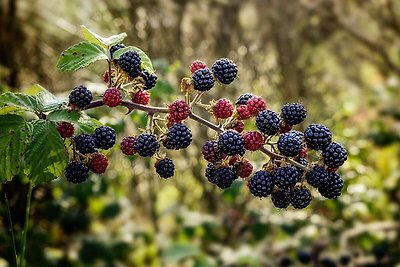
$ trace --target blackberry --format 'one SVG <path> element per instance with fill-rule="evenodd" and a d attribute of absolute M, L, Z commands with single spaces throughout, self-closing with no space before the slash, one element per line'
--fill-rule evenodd
<path fill-rule="evenodd" d="M 226 156 L 221 152 L 220 151 L 218 147 L 218 143 L 215 141 L 208 141 L 203 145 L 202 149 L 202 153 L 204 157 L 204 159 L 208 161 L 208 162 L 215 163 L 221 160 Z"/>
<path fill-rule="evenodd" d="M 301 173 L 296 167 L 290 166 L 286 166 L 282 167 L 278 167 L 275 172 L 274 175 L 275 182 L 278 187 L 282 189 L 287 189 L 294 186 L 300 179 L 301 177 Z"/>
<path fill-rule="evenodd" d="M 302 104 L 298 103 L 289 103 L 284 105 L 283 105 L 281 109 L 281 115 L 284 121 L 291 126 L 294 125 L 301 123 L 306 117 L 307 112 L 305 108 Z"/>
<path fill-rule="evenodd" d="M 139 76 L 141 72 L 141 59 L 139 55 L 136 51 L 127 51 L 121 55 L 118 61 L 118 64 L 124 72 L 125 71 L 131 78 L 135 78 Z"/>
<path fill-rule="evenodd" d="M 216 118 L 225 119 L 230 117 L 233 113 L 233 106 L 229 99 L 224 98 L 220 98 L 222 99 L 218 99 L 212 106 L 212 109 L 213 113 Z"/>
<path fill-rule="evenodd" d="M 329 173 L 329 177 L 328 178 L 325 182 L 320 184 L 318 188 L 319 193 L 324 197 L 330 199 L 335 199 L 341 195 L 341 192 L 343 188 L 344 183 L 341 177 L 336 173 Z"/>
<path fill-rule="evenodd" d="M 197 70 L 200 69 L 207 68 L 206 62 L 205 64 L 203 61 L 199 60 L 195 60 L 191 63 L 190 68 L 191 73 L 193 73 Z"/>
<path fill-rule="evenodd" d="M 253 116 L 255 116 L 260 112 L 266 109 L 266 105 L 267 106 L 265 101 L 262 97 L 256 96 L 254 96 L 247 101 L 247 106 L 249 113 Z"/>
<path fill-rule="evenodd" d="M 285 190 L 279 190 L 277 191 L 276 191 L 271 194 L 271 198 L 272 202 L 276 208 L 279 208 L 284 209 L 288 207 L 290 203 L 290 196 L 289 191 Z"/>
<path fill-rule="evenodd" d="M 80 109 L 82 109 L 86 106 L 91 102 L 93 98 L 92 94 L 85 86 L 81 85 L 77 86 L 76 86 L 71 92 L 69 96 L 69 105 L 71 105 L 75 106 Z"/>
<path fill-rule="evenodd" d="M 312 199 L 310 191 L 305 187 L 296 187 L 290 190 L 290 202 L 293 207 L 297 209 L 302 209 L 308 206 L 310 203 Z"/>
<path fill-rule="evenodd" d="M 240 133 L 243 131 L 245 126 L 244 125 L 243 121 L 237 120 L 235 120 L 229 124 L 226 128 L 227 129 L 231 129 L 235 130 Z"/>
<path fill-rule="evenodd" d="M 205 175 L 209 182 L 213 183 L 214 185 L 216 181 L 216 175 L 215 177 L 214 173 L 216 169 L 216 166 L 212 163 L 208 163 L 207 167 L 205 171 Z"/>
<path fill-rule="evenodd" d="M 101 174 L 105 172 L 108 166 L 108 161 L 107 157 L 103 154 L 98 152 L 94 152 L 90 157 L 90 159 L 88 163 L 88 166 L 91 171 L 98 174 Z"/>
<path fill-rule="evenodd" d="M 297 257 L 298 259 L 301 263 L 306 264 L 310 263 L 312 259 L 312 256 L 310 252 L 305 250 L 300 250 L 299 252 L 298 250 Z"/>
<path fill-rule="evenodd" d="M 156 162 L 154 166 L 155 166 L 157 174 L 161 177 L 164 178 L 169 178 L 173 176 L 175 167 L 173 161 L 167 157 Z"/>
<path fill-rule="evenodd" d="M 293 262 L 292 261 L 289 257 L 289 256 L 286 255 L 284 256 L 280 259 L 280 263 L 279 266 L 284 267 L 288 267 L 292 266 Z"/>
<path fill-rule="evenodd" d="M 244 147 L 244 142 L 242 137 L 240 133 L 235 130 L 227 130 L 222 133 L 219 136 L 218 142 L 218 146 L 221 152 L 227 155 L 232 156 L 238 154 L 242 155 L 245 152 Z"/>
<path fill-rule="evenodd" d="M 325 257 L 321 259 L 320 262 L 321 267 L 335 267 L 337 266 L 336 262 L 331 258 L 329 257 Z"/>
<path fill-rule="evenodd" d="M 237 106 L 243 105 L 247 105 L 248 100 L 254 97 L 255 95 L 251 93 L 245 93 L 243 94 L 242 94 L 236 99 L 235 104 Z"/>
<path fill-rule="evenodd" d="M 78 151 L 82 153 L 91 153 L 95 152 L 95 141 L 91 135 L 85 133 L 74 137 L 75 146 Z"/>
<path fill-rule="evenodd" d="M 205 91 L 209 91 L 214 85 L 215 81 L 212 72 L 207 68 L 202 68 L 204 69 L 199 69 L 194 72 L 191 76 L 194 84 L 194 89 L 200 91 L 204 92 Z"/>
<path fill-rule="evenodd" d="M 132 102 L 143 105 L 148 105 L 148 104 L 150 100 L 150 96 L 149 92 L 148 92 L 144 90 L 138 90 L 134 95 L 132 99 Z"/>
<path fill-rule="evenodd" d="M 97 128 L 96 127 L 94 134 L 93 133 L 93 138 L 95 142 L 96 148 L 103 149 L 108 149 L 114 146 L 116 139 L 116 134 L 114 129 L 110 127 L 106 126 L 101 126 Z"/>
<path fill-rule="evenodd" d="M 342 264 L 340 265 L 347 266 L 351 261 L 351 256 L 348 254 L 343 254 L 341 256 L 340 254 L 339 262 Z"/>
<path fill-rule="evenodd" d="M 228 167 L 224 166 L 225 167 L 220 167 L 215 169 L 213 173 L 214 177 L 214 184 L 218 186 L 220 189 L 224 189 L 228 188 L 232 185 L 233 181 L 237 179 L 238 178 L 232 167 Z"/>
<path fill-rule="evenodd" d="M 240 120 L 245 120 L 250 118 L 251 116 L 251 115 L 248 110 L 247 105 L 240 105 L 236 107 L 237 118 Z"/>
<path fill-rule="evenodd" d="M 302 141 L 298 134 L 294 133 L 292 130 L 288 132 L 280 135 L 277 144 L 278 149 L 282 155 L 286 156 L 291 157 L 297 156 L 300 152 L 302 148 Z"/>
<path fill-rule="evenodd" d="M 136 137 L 132 136 L 128 136 L 123 138 L 120 145 L 122 153 L 126 155 L 132 155 L 136 153 L 134 146 L 136 141 Z"/>
<path fill-rule="evenodd" d="M 154 155 L 159 149 L 160 145 L 155 135 L 154 134 L 142 133 L 137 137 L 135 142 L 134 149 L 140 156 L 145 157 L 150 157 Z"/>
<path fill-rule="evenodd" d="M 250 191 L 254 196 L 259 197 L 266 197 L 270 194 L 272 193 L 274 186 L 274 178 L 272 174 L 266 171 L 262 170 L 260 170 L 255 173 L 251 178 L 248 185 Z"/>
<path fill-rule="evenodd" d="M 250 131 L 243 134 L 244 145 L 245 149 L 251 151 L 255 151 L 259 149 L 263 146 L 264 142 L 264 138 L 262 134 L 258 131 Z"/>
<path fill-rule="evenodd" d="M 234 170 L 237 175 L 243 178 L 245 178 L 250 176 L 253 170 L 253 165 L 247 160 L 245 160 L 238 163 L 234 164 Z"/>
<path fill-rule="evenodd" d="M 326 166 L 330 168 L 337 168 L 344 164 L 344 163 L 347 159 L 347 152 L 344 147 L 340 144 L 335 142 L 331 142 L 323 151 L 322 154 L 323 160 Z"/>
<path fill-rule="evenodd" d="M 77 161 L 70 161 L 67 166 L 65 170 L 64 174 L 68 181 L 72 183 L 81 183 L 88 179 L 89 175 L 89 169 L 83 162 Z"/>
<path fill-rule="evenodd" d="M 256 127 L 262 132 L 267 135 L 274 135 L 279 132 L 280 122 L 279 115 L 275 112 L 271 110 L 266 110 L 259 112 L 256 118 Z"/>
<path fill-rule="evenodd" d="M 104 104 L 110 107 L 115 107 L 119 105 L 122 101 L 122 96 L 120 90 L 116 88 L 109 88 L 104 92 L 103 96 L 103 100 Z"/>
<path fill-rule="evenodd" d="M 65 138 L 69 138 L 73 136 L 74 132 L 74 128 L 73 124 L 72 124 L 68 122 L 61 122 L 57 125 L 57 129 L 61 136 L 61 137 Z"/>
<path fill-rule="evenodd" d="M 182 149 L 186 148 L 191 144 L 192 140 L 192 133 L 189 127 L 181 123 L 174 123 L 169 129 L 167 133 L 166 139 L 164 141 L 165 146 L 166 144 L 166 148 L 178 150 L 178 149 Z"/>
<path fill-rule="evenodd" d="M 150 73 L 147 71 L 143 71 L 140 73 L 140 77 L 142 77 L 145 82 L 145 86 L 144 89 L 147 90 L 148 90 L 152 88 L 156 85 L 157 79 L 158 78 L 156 74 L 154 73 Z"/>
<path fill-rule="evenodd" d="M 312 186 L 316 188 L 317 188 L 322 184 L 326 183 L 327 182 L 329 178 L 329 174 L 326 169 L 318 165 L 317 165 L 313 167 L 306 173 L 305 177 L 308 183 Z"/>
<path fill-rule="evenodd" d="M 300 163 L 301 164 L 306 167 L 308 166 L 308 161 L 307 159 L 302 157 L 298 157 L 296 160 L 296 162 Z M 304 170 L 300 168 L 295 167 L 300 171 L 301 175 L 305 174 L 304 173 Z"/>
<path fill-rule="evenodd" d="M 187 118 L 190 114 L 190 106 L 183 100 L 180 99 L 176 100 L 168 105 L 169 115 L 169 117 L 173 120 L 177 122 L 181 121 Z"/>
<path fill-rule="evenodd" d="M 125 45 L 123 44 L 116 44 L 112 46 L 111 45 L 110 50 L 109 48 L 111 58 L 113 58 L 114 53 L 120 49 L 123 48 L 125 48 Z"/>
<path fill-rule="evenodd" d="M 321 150 L 328 146 L 331 143 L 332 137 L 330 130 L 325 126 L 320 124 L 311 124 L 306 128 L 305 133 L 305 140 L 308 147 L 315 150 Z"/>
<path fill-rule="evenodd" d="M 220 58 L 222 59 L 218 59 L 214 64 L 213 63 L 212 70 L 215 76 L 218 80 L 219 81 L 224 84 L 229 84 L 233 82 L 237 75 L 238 71 L 237 65 L 231 60 L 227 58 Z"/>

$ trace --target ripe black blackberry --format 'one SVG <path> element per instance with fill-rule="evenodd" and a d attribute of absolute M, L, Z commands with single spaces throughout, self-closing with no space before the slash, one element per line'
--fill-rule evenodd
<path fill-rule="evenodd" d="M 156 85 L 157 79 L 157 75 L 154 73 L 150 73 L 147 71 L 143 71 L 140 73 L 140 77 L 142 77 L 145 82 L 145 86 L 144 89 L 147 90 L 151 89 L 152 88 Z"/>
<path fill-rule="evenodd" d="M 121 55 L 118 61 L 118 64 L 124 72 L 125 71 L 131 78 L 135 78 L 139 76 L 141 72 L 141 59 L 139 55 L 136 51 L 127 51 Z"/>
<path fill-rule="evenodd" d="M 212 70 L 215 76 L 218 80 L 219 81 L 224 84 L 229 84 L 233 82 L 237 75 L 238 71 L 237 65 L 231 60 L 227 58 L 220 58 L 222 59 L 218 59 L 214 64 L 213 63 Z"/>
<path fill-rule="evenodd" d="M 113 57 L 114 53 L 120 49 L 123 48 L 125 48 L 125 45 L 123 44 L 118 44 L 111 46 L 110 51 L 110 55 L 112 59 Z"/>
<path fill-rule="evenodd" d="M 288 207 L 290 203 L 290 194 L 288 190 L 277 190 L 271 194 L 271 198 L 272 202 L 276 208 L 279 208 L 284 209 Z"/>
<path fill-rule="evenodd" d="M 265 110 L 260 112 L 259 112 L 256 118 L 256 127 L 262 132 L 267 135 L 274 135 L 279 132 L 280 124 L 280 120 L 279 115 L 275 112 L 271 110 Z"/>
<path fill-rule="evenodd" d="M 214 177 L 214 184 L 218 186 L 220 189 L 224 189 L 228 188 L 232 185 L 233 181 L 237 179 L 238 177 L 234 171 L 232 167 L 223 166 L 225 167 L 220 167 L 215 169 L 213 173 Z"/>
<path fill-rule="evenodd" d="M 312 256 L 310 252 L 305 250 L 299 250 L 297 254 L 297 257 L 300 262 L 304 264 L 307 264 L 311 262 L 312 258 Z"/>
<path fill-rule="evenodd" d="M 305 140 L 308 147 L 315 150 L 321 150 L 328 146 L 331 143 L 332 137 L 330 130 L 326 126 L 319 124 L 310 124 L 306 129 L 304 134 L 305 136 Z"/>
<path fill-rule="evenodd" d="M 217 167 L 212 163 L 208 163 L 207 167 L 205 171 L 205 175 L 209 182 L 213 183 L 214 185 L 216 181 L 216 175 L 215 177 L 214 173 Z"/>
<path fill-rule="evenodd" d="M 347 159 L 347 152 L 345 148 L 340 144 L 335 142 L 331 142 L 323 151 L 322 154 L 323 160 L 326 166 L 330 168 L 337 168 L 343 165 L 344 163 Z"/>
<path fill-rule="evenodd" d="M 293 207 L 297 209 L 302 209 L 308 206 L 310 203 L 312 199 L 310 191 L 305 187 L 296 187 L 290 190 L 290 202 Z"/>
<path fill-rule="evenodd" d="M 308 166 L 308 161 L 307 159 L 302 157 L 298 157 L 296 160 L 296 162 L 300 163 L 301 164 L 306 167 Z M 305 174 L 304 173 L 304 170 L 300 168 L 295 167 L 300 171 L 301 175 Z"/>
<path fill-rule="evenodd" d="M 319 185 L 318 190 L 323 197 L 330 199 L 335 199 L 341 195 L 341 192 L 343 188 L 344 183 L 341 177 L 336 173 L 329 173 L 329 176 L 327 180 Z"/>
<path fill-rule="evenodd" d="M 277 146 L 280 153 L 285 156 L 292 157 L 297 156 L 300 152 L 302 148 L 303 144 L 301 139 L 297 133 L 292 131 L 288 132 L 280 135 L 279 140 L 278 138 Z"/>
<path fill-rule="evenodd" d="M 250 93 L 245 93 L 243 94 L 242 94 L 236 99 L 235 104 L 237 106 L 243 105 L 247 105 L 247 101 L 255 96 L 254 94 Z"/>
<path fill-rule="evenodd" d="M 169 178 L 173 176 L 174 174 L 175 167 L 173 161 L 167 157 L 156 162 L 154 166 L 155 166 L 157 174 L 161 177 L 164 178 Z"/>
<path fill-rule="evenodd" d="M 192 133 L 189 127 L 181 123 L 174 123 L 168 130 L 166 138 L 163 143 L 166 148 L 169 149 L 173 149 L 175 150 L 187 148 L 190 145 L 192 141 Z"/>
<path fill-rule="evenodd" d="M 282 167 L 278 167 L 275 172 L 274 175 L 275 182 L 278 187 L 282 189 L 287 189 L 294 186 L 300 179 L 301 177 L 301 172 L 296 167 L 292 166 L 286 166 Z"/>
<path fill-rule="evenodd" d="M 145 157 L 150 157 L 154 155 L 159 149 L 160 145 L 155 135 L 154 134 L 142 133 L 137 137 L 135 142 L 134 149 L 140 156 Z"/>
<path fill-rule="evenodd" d="M 320 262 L 321 267 L 337 267 L 337 266 L 336 262 L 331 258 L 329 257 L 325 257 L 321 259 Z"/>
<path fill-rule="evenodd" d="M 324 168 L 318 165 L 317 165 L 313 167 L 312 167 L 305 176 L 306 179 L 309 184 L 314 187 L 317 188 L 322 184 L 324 184 L 328 181 L 329 177 L 329 175 L 328 171 Z"/>
<path fill-rule="evenodd" d="M 273 174 L 269 172 L 262 170 L 260 170 L 255 173 L 251 178 L 248 183 L 249 189 L 252 194 L 257 197 L 266 197 L 273 192 L 274 184 L 275 184 Z"/>
<path fill-rule="evenodd" d="M 351 256 L 348 254 L 344 254 L 340 255 L 339 261 L 341 265 L 346 266 L 351 262 Z"/>
<path fill-rule="evenodd" d="M 300 123 L 306 118 L 307 112 L 305 108 L 302 104 L 298 103 L 289 103 L 284 105 L 283 105 L 281 109 L 281 115 L 284 121 L 288 124 L 292 126 Z"/>
<path fill-rule="evenodd" d="M 238 154 L 243 155 L 245 151 L 244 146 L 244 142 L 242 137 L 240 133 L 235 130 L 227 130 L 222 133 L 219 136 L 218 142 L 218 146 L 221 152 L 227 155 L 232 156 Z"/>
<path fill-rule="evenodd" d="M 203 91 L 208 91 L 213 87 L 215 82 L 214 77 L 212 73 L 209 68 L 205 68 L 203 69 L 199 69 L 194 72 L 191 76 L 194 84 L 194 89 L 200 91 L 205 92 Z"/>
<path fill-rule="evenodd" d="M 108 149 L 114 146 L 116 138 L 115 130 L 113 128 L 106 126 L 101 126 L 97 128 L 96 127 L 94 134 L 93 133 L 93 138 L 95 142 L 96 148 L 103 149 Z"/>
<path fill-rule="evenodd" d="M 204 159 L 208 161 L 208 162 L 215 163 L 223 159 L 226 156 L 219 150 L 218 145 L 219 144 L 215 141 L 208 141 L 203 145 L 202 149 L 202 153 L 204 157 Z"/>
<path fill-rule="evenodd" d="M 85 133 L 74 137 L 73 139 L 75 143 L 75 148 L 80 152 L 85 154 L 86 153 L 91 153 L 95 152 L 95 141 L 91 135 Z"/>
<path fill-rule="evenodd" d="M 71 92 L 69 96 L 69 105 L 72 105 L 80 109 L 82 109 L 86 106 L 91 102 L 93 98 L 92 94 L 85 86 L 81 85 L 77 86 L 71 91 Z"/>
<path fill-rule="evenodd" d="M 89 175 L 89 169 L 83 162 L 77 161 L 70 161 L 67 166 L 65 170 L 64 174 L 68 181 L 72 183 L 81 183 L 88 179 Z"/>

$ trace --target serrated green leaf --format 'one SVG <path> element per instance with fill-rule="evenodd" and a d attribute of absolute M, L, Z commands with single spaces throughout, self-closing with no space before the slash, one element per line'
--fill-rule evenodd
<path fill-rule="evenodd" d="M 18 93 L 7 92 L 0 95 L 0 109 L 4 107 L 10 106 L 17 107 L 22 110 L 30 111 L 34 112 L 35 111 L 39 111 L 43 109 L 43 104 L 39 101 L 37 97 L 25 94 L 19 93 Z"/>
<path fill-rule="evenodd" d="M 5 106 L 1 108 L 0 109 L 0 115 L 9 114 L 18 114 L 24 112 L 22 111 L 26 111 L 27 110 L 20 107 L 12 106 Z"/>
<path fill-rule="evenodd" d="M 87 42 L 81 42 L 70 47 L 64 51 L 61 55 L 57 64 L 57 68 L 63 71 L 75 71 L 87 66 L 97 61 L 101 60 L 108 59 L 106 51 L 103 47 L 98 44 Z"/>
<path fill-rule="evenodd" d="M 155 72 L 152 64 L 151 60 L 145 52 L 138 48 L 133 46 L 127 46 L 129 47 L 122 48 L 116 51 L 113 55 L 113 59 L 119 59 L 120 56 L 124 53 L 128 51 L 136 51 L 139 55 L 141 59 L 142 64 L 142 68 L 143 68 L 148 71 L 148 72 L 153 73 Z"/>
<path fill-rule="evenodd" d="M 176 244 L 169 247 L 163 251 L 162 255 L 164 260 L 168 262 L 178 262 L 186 258 L 195 256 L 199 254 L 200 250 L 195 246 L 188 244 Z"/>
<path fill-rule="evenodd" d="M 55 110 L 48 114 L 47 119 L 51 121 L 58 122 L 62 121 L 69 122 L 77 122 L 80 118 L 80 113 L 75 111 L 71 111 L 66 109 L 63 109 L 59 110 Z"/>
<path fill-rule="evenodd" d="M 87 133 L 92 134 L 97 127 L 102 126 L 102 125 L 99 121 L 94 118 L 91 117 L 84 113 L 82 113 L 80 119 L 76 122 L 77 128 L 77 132 L 80 133 Z"/>
<path fill-rule="evenodd" d="M 29 134 L 29 129 L 25 120 L 21 117 L 17 115 L 10 114 L 0 116 L 0 182 L 11 180 L 19 171 L 19 163 L 22 157 L 26 141 Z"/>
<path fill-rule="evenodd" d="M 38 100 L 40 101 L 43 106 L 42 112 L 47 112 L 57 110 L 61 108 L 62 106 L 66 105 L 68 101 L 66 99 L 62 99 L 56 96 L 50 92 L 46 89 L 39 85 L 42 89 L 37 95 Z"/>
<path fill-rule="evenodd" d="M 122 33 L 117 35 L 113 35 L 109 37 L 103 37 L 89 29 L 85 26 L 81 24 L 81 31 L 86 40 L 92 43 L 94 43 L 102 46 L 108 49 L 109 47 L 113 45 L 121 42 L 127 37 L 127 33 Z"/>
<path fill-rule="evenodd" d="M 64 145 L 64 143 L 53 122 L 42 120 L 37 120 L 33 126 L 32 137 L 27 145 L 25 159 L 28 178 L 36 184 L 43 182 L 48 182 L 61 176 L 68 162 L 68 155 Z"/>

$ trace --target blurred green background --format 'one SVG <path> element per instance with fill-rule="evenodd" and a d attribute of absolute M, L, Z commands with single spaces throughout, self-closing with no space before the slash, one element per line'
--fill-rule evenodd
<path fill-rule="evenodd" d="M 162 181 L 155 173 L 152 160 L 123 156 L 116 147 L 108 153 L 111 164 L 105 176 L 92 175 L 90 181 L 77 185 L 70 185 L 63 178 L 34 188 L 31 227 L 28 235 L 27 266 L 233 266 L 280 266 L 282 258 L 290 258 L 296 266 L 301 266 L 296 255 L 301 250 L 311 251 L 315 260 L 312 266 L 324 266 L 316 262 L 328 257 L 336 261 L 343 255 L 350 255 L 354 266 L 400 266 L 400 56 L 400 2 L 396 0 L 199 0 L 56 0 L 0 0 L 0 91 L 23 91 L 32 84 L 39 83 L 54 93 L 66 97 L 74 85 L 85 84 L 98 95 L 106 88 L 101 79 L 106 65 L 99 64 L 71 74 L 57 71 L 55 67 L 60 52 L 80 40 L 79 25 L 83 24 L 105 36 L 125 32 L 129 35 L 124 43 L 141 47 L 152 59 L 159 77 L 157 87 L 151 91 L 153 105 L 164 105 L 183 95 L 179 91 L 180 78 L 190 75 L 188 67 L 194 59 L 201 59 L 210 66 L 219 57 L 231 57 L 239 67 L 239 78 L 230 86 L 217 86 L 205 96 L 206 101 L 224 96 L 234 100 L 240 93 L 251 92 L 265 97 L 270 108 L 279 111 L 281 104 L 299 100 L 308 108 L 308 117 L 300 130 L 312 122 L 324 123 L 332 130 L 335 140 L 344 144 L 350 157 L 340 171 L 345 181 L 344 194 L 337 200 L 323 200 L 316 191 L 310 208 L 300 211 L 275 209 L 269 199 L 260 200 L 251 196 L 243 182 L 237 181 L 231 189 L 222 191 L 208 183 L 203 174 L 207 162 L 201 159 L 201 145 L 214 133 L 192 122 L 188 123 L 196 137 L 188 150 L 169 152 L 177 167 L 175 178 Z M 1 185 L 0 226 L 0 266 L 11 266 L 12 251 L 4 193 L 9 197 L 17 245 L 24 218 L 26 187 L 17 177 L 11 182 Z M 125 117 L 125 110 L 102 108 L 89 113 L 117 130 L 118 141 L 128 134 L 138 133 L 145 124 L 145 116 L 139 112 Z M 248 155 L 257 169 L 267 160 L 260 152 Z M 377 254 L 383 254 L 381 265 L 367 265 L 375 263 Z"/>

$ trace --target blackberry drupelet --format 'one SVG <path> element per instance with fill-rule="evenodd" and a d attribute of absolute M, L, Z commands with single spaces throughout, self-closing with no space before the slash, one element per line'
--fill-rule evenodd
<path fill-rule="evenodd" d="M 82 109 L 86 106 L 89 105 L 93 98 L 92 94 L 85 86 L 81 85 L 77 86 L 76 86 L 71 92 L 69 96 L 69 104 L 75 106 L 80 109 Z"/>
<path fill-rule="evenodd" d="M 279 140 L 278 138 L 277 146 L 280 153 L 285 156 L 292 157 L 297 156 L 300 152 L 303 146 L 302 141 L 298 134 L 292 131 L 288 132 L 280 135 Z"/>
<path fill-rule="evenodd" d="M 284 209 L 288 207 L 290 203 L 290 194 L 288 190 L 284 190 L 278 190 L 274 192 L 271 194 L 271 198 L 272 202 L 276 208 L 279 208 Z"/>
<path fill-rule="evenodd" d="M 93 133 L 93 138 L 95 142 L 96 148 L 103 149 L 108 149 L 115 145 L 116 138 L 116 134 L 114 129 L 110 127 L 106 126 L 101 126 L 97 128 L 96 127 L 94 134 Z"/>
<path fill-rule="evenodd" d="M 169 178 L 173 176 L 174 174 L 175 167 L 173 161 L 167 157 L 156 162 L 154 166 L 155 166 L 157 174 L 161 177 L 164 178 Z"/>
<path fill-rule="evenodd" d="M 315 150 L 321 150 L 325 148 L 331 143 L 332 137 L 330 130 L 325 126 L 320 124 L 310 124 L 306 129 L 304 134 L 305 136 L 305 140 L 308 147 Z"/>
<path fill-rule="evenodd" d="M 310 203 L 312 199 L 310 191 L 305 187 L 296 187 L 290 190 L 290 202 L 293 207 L 297 209 L 302 209 L 308 206 Z"/>
<path fill-rule="evenodd" d="M 231 60 L 227 58 L 223 58 L 219 59 L 213 64 L 212 69 L 213 72 L 218 81 L 224 84 L 229 84 L 233 82 L 237 75 L 238 71 L 237 65 Z"/>
<path fill-rule="evenodd" d="M 144 88 L 145 90 L 149 90 L 155 86 L 157 82 L 157 78 L 158 78 L 156 74 L 154 73 L 149 73 L 149 72 L 144 70 L 140 73 L 140 77 L 142 77 L 145 82 Z"/>
<path fill-rule="evenodd" d="M 174 123 L 168 130 L 166 138 L 164 141 L 164 146 L 169 149 L 175 149 L 175 150 L 187 148 L 191 143 L 192 141 L 192 133 L 189 127 L 181 123 Z"/>
<path fill-rule="evenodd" d="M 194 72 L 191 76 L 194 84 L 194 89 L 200 91 L 205 92 L 203 91 L 208 91 L 213 87 L 215 82 L 214 77 L 211 71 L 207 68 L 202 68 L 204 69 L 199 69 Z"/>
<path fill-rule="evenodd" d="M 155 135 L 154 134 L 142 133 L 137 137 L 135 142 L 134 149 L 140 156 L 145 157 L 150 157 L 154 155 L 158 150 L 160 147 L 160 145 Z"/>
<path fill-rule="evenodd" d="M 301 172 L 296 167 L 292 166 L 285 166 L 283 167 L 278 167 L 275 172 L 274 174 L 275 184 L 281 189 L 287 189 L 294 186 L 300 180 L 301 176 Z"/>
<path fill-rule="evenodd" d="M 118 61 L 118 64 L 124 72 L 125 71 L 131 78 L 135 78 L 139 76 L 141 72 L 141 59 L 139 55 L 136 51 L 127 51 L 121 55 Z"/>
<path fill-rule="evenodd" d="M 344 183 L 341 177 L 336 173 L 329 173 L 329 177 L 325 182 L 320 184 L 318 188 L 318 190 L 323 197 L 330 199 L 335 199 L 341 195 L 341 192 L 343 188 Z"/>
<path fill-rule="evenodd" d="M 86 153 L 91 153 L 95 152 L 95 141 L 91 135 L 85 133 L 74 137 L 75 146 L 78 151 L 85 154 Z"/>
<path fill-rule="evenodd" d="M 259 197 L 266 197 L 270 194 L 272 193 L 274 186 L 274 179 L 273 174 L 263 170 L 260 170 L 255 173 L 251 178 L 248 185 L 250 191 L 254 196 Z"/>
<path fill-rule="evenodd" d="M 305 177 L 308 183 L 312 186 L 316 188 L 317 188 L 322 184 L 326 183 L 327 182 L 329 178 L 329 174 L 327 170 L 324 168 L 318 165 L 317 165 L 313 167 L 306 173 Z"/>
<path fill-rule="evenodd" d="M 218 146 L 221 152 L 227 155 L 232 156 L 238 154 L 242 155 L 245 151 L 244 146 L 244 142 L 242 137 L 240 133 L 235 130 L 227 130 L 222 133 L 219 136 L 218 142 Z"/>
<path fill-rule="evenodd" d="M 281 109 L 281 115 L 284 121 L 288 124 L 292 126 L 300 123 L 306 118 L 307 112 L 305 108 L 302 104 L 298 103 L 289 103 L 284 105 L 283 105 Z"/>
<path fill-rule="evenodd" d="M 280 120 L 279 115 L 275 112 L 271 110 L 266 110 L 259 112 L 256 118 L 256 127 L 262 132 L 267 135 L 275 135 L 279 130 Z"/>
<path fill-rule="evenodd" d="M 235 104 L 237 106 L 243 105 L 247 105 L 248 100 L 254 97 L 255 95 L 251 93 L 245 93 L 243 94 L 242 94 L 236 99 Z"/>
<path fill-rule="evenodd" d="M 87 180 L 89 176 L 89 169 L 83 162 L 77 161 L 70 161 L 67 166 L 65 170 L 64 174 L 68 181 L 72 183 L 81 183 Z"/>
<path fill-rule="evenodd" d="M 322 154 L 323 160 L 326 166 L 330 168 L 337 168 L 343 165 L 344 163 L 347 159 L 347 152 L 345 148 L 340 144 L 335 142 L 331 142 L 323 151 Z"/>

